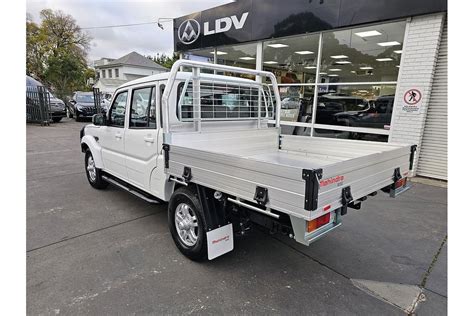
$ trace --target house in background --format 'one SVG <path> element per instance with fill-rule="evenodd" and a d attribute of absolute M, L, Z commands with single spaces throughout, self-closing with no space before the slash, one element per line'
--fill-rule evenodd
<path fill-rule="evenodd" d="M 98 89 L 104 93 L 113 93 L 115 89 L 124 83 L 129 81 L 151 75 L 169 71 L 170 70 L 141 55 L 135 52 L 132 52 L 118 59 L 106 58 L 102 58 L 99 60 L 94 61 L 94 66 L 98 80 L 93 87 Z"/>

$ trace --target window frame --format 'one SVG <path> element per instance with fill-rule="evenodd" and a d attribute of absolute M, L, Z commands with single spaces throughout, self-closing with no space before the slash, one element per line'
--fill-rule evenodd
<path fill-rule="evenodd" d="M 155 91 L 155 113 L 156 111 L 158 106 L 157 101 L 156 84 L 151 84 L 153 85 L 148 85 L 136 87 L 132 89 L 131 90 L 130 101 L 128 115 L 128 129 L 133 129 L 142 130 L 144 129 L 155 130 L 158 128 L 157 123 L 157 119 L 155 116 L 155 127 L 150 127 L 149 125 L 150 123 L 149 118 L 151 101 L 153 96 L 153 91 Z M 148 126 L 140 127 L 132 126 L 131 123 L 131 119 L 133 100 L 133 96 L 136 90 L 147 89 L 147 88 L 151 88 L 152 89 L 150 95 L 148 102 L 149 102 L 147 109 L 147 122 Z"/>
<path fill-rule="evenodd" d="M 115 95 L 108 111 L 107 119 L 106 122 L 106 126 L 111 127 L 121 128 L 125 128 L 126 119 L 127 113 L 127 109 L 129 101 L 129 97 L 128 92 L 129 94 L 129 89 L 123 89 L 125 90 L 118 91 Z M 122 93 L 127 93 L 126 98 L 125 110 L 124 117 L 124 122 L 122 126 L 113 124 L 111 124 L 111 114 L 113 107 L 114 104 L 117 99 Z"/>
<path fill-rule="evenodd" d="M 115 78 L 118 78 L 119 76 L 119 69 L 117 68 L 114 69 L 115 73 Z"/>
<path fill-rule="evenodd" d="M 157 92 L 159 91 L 159 96 L 157 93 L 156 95 L 157 98 L 159 103 L 157 104 L 159 104 L 160 126 L 161 128 L 163 125 L 163 106 L 162 101 L 163 93 L 165 89 L 165 84 L 163 83 L 158 83 L 158 88 Z"/>

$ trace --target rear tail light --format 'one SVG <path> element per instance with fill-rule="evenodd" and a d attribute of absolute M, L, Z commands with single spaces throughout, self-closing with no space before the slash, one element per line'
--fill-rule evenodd
<path fill-rule="evenodd" d="M 317 218 L 310 221 L 307 221 L 307 232 L 311 232 L 329 223 L 330 221 L 331 214 L 329 213 L 326 214 L 321 216 Z"/>
<path fill-rule="evenodd" d="M 403 178 L 399 180 L 395 183 L 395 189 L 405 186 L 407 181 L 407 178 Z"/>

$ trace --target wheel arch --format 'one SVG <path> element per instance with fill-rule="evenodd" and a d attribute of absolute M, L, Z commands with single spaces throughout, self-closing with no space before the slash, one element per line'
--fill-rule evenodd
<path fill-rule="evenodd" d="M 81 148 L 82 152 L 86 152 L 88 149 L 90 150 L 97 168 L 102 169 L 104 167 L 102 158 L 101 147 L 94 137 L 90 135 L 85 135 L 81 140 Z"/>

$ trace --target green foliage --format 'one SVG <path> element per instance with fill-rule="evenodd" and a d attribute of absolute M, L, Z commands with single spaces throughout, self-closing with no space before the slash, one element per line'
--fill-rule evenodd
<path fill-rule="evenodd" d="M 39 26 L 32 22 L 27 22 L 26 27 L 27 36 L 26 37 L 26 66 L 27 74 L 40 79 L 44 79 L 43 76 L 45 68 L 46 67 L 44 57 L 46 53 L 46 49 L 45 44 L 46 42 L 44 34 L 40 30 Z"/>
<path fill-rule="evenodd" d="M 83 89 L 87 87 L 86 80 L 90 77 L 94 76 L 87 67 L 86 58 L 91 39 L 89 35 L 81 30 L 72 16 L 60 11 L 54 11 L 49 9 L 45 9 L 40 12 L 41 23 L 39 25 L 27 18 L 26 27 L 26 63 L 27 73 L 33 77 L 37 78 L 45 84 L 53 87 L 59 97 L 63 98 L 75 90 Z"/>
<path fill-rule="evenodd" d="M 53 84 L 56 89 L 59 98 L 63 98 L 72 91 L 83 85 L 82 79 L 84 75 L 85 70 L 81 61 L 70 54 L 62 54 L 58 56 L 51 55 L 47 60 L 48 67 L 45 72 L 44 75 L 47 80 Z"/>
<path fill-rule="evenodd" d="M 175 53 L 174 53 L 170 56 L 169 56 L 165 54 L 158 54 L 155 56 L 147 56 L 147 57 L 160 65 L 166 68 L 170 69 L 176 60 L 177 61 L 179 58 L 179 54 Z"/>

